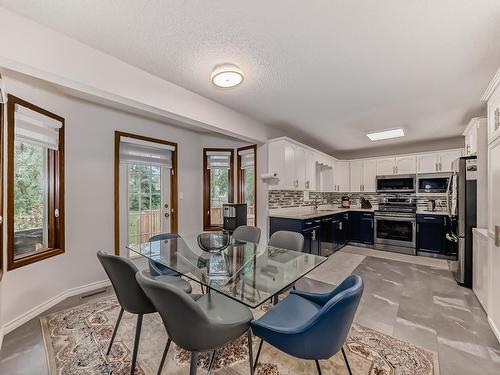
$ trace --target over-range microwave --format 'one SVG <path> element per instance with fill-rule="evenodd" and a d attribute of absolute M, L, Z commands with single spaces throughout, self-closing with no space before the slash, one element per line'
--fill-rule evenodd
<path fill-rule="evenodd" d="M 416 174 L 409 174 L 407 175 L 397 175 L 377 176 L 376 180 L 377 185 L 375 190 L 379 193 L 415 193 L 416 178 Z"/>
<path fill-rule="evenodd" d="M 449 180 L 451 177 L 452 173 L 432 173 L 428 174 L 422 174 L 417 176 L 417 194 L 445 194 L 447 191 Z"/>

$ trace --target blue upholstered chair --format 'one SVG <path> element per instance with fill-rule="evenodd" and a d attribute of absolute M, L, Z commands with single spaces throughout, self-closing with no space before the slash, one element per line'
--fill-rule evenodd
<path fill-rule="evenodd" d="M 298 358 L 316 361 L 317 373 L 321 375 L 319 360 L 327 360 L 341 350 L 349 372 L 352 375 L 348 360 L 343 347 L 350 329 L 356 311 L 363 292 L 363 280 L 358 276 L 352 275 L 347 278 L 334 291 L 324 294 L 318 294 L 294 290 L 285 298 L 272 308 L 260 319 L 252 321 L 251 325 L 254 334 L 261 338 L 255 362 L 254 369 L 257 365 L 263 342 L 265 341 L 281 351 Z"/>
<path fill-rule="evenodd" d="M 164 275 L 173 276 L 180 276 L 178 273 L 159 263 L 149 259 L 149 270 L 152 277 L 160 276 Z M 174 239 L 179 237 L 179 235 L 175 233 L 162 233 L 149 238 L 149 242 L 159 241 L 164 240 Z"/>

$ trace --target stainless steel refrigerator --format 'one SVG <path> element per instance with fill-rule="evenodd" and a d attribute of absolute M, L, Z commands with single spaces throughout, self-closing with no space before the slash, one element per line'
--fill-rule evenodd
<path fill-rule="evenodd" d="M 452 177 L 449 181 L 447 195 L 448 212 L 452 223 L 450 232 L 446 237 L 453 245 L 457 247 L 457 260 L 451 262 L 451 269 L 458 283 L 466 287 L 472 287 L 473 236 L 472 233 L 472 228 L 476 227 L 477 217 L 477 156 L 471 156 L 469 157 L 461 157 L 453 162 L 453 172 Z"/>

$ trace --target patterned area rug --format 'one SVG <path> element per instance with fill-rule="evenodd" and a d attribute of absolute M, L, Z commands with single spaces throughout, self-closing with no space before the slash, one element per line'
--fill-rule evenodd
<path fill-rule="evenodd" d="M 51 374 L 65 375 L 102 374 L 124 375 L 130 373 L 130 362 L 135 330 L 136 316 L 125 313 L 110 355 L 105 354 L 120 307 L 113 296 L 48 315 L 40 318 L 42 327 L 49 366 Z M 362 375 L 439 375 L 439 368 L 436 353 L 418 347 L 353 323 L 345 348 L 354 374 Z M 136 374 L 145 375 L 156 374 L 167 336 L 162 322 L 158 314 L 150 314 L 144 317 Z M 256 374 L 267 375 L 316 374 L 314 362 L 299 360 L 285 354 L 264 343 Z M 214 363 L 214 369 L 217 374 L 237 375 L 249 373 L 246 335 L 219 350 Z M 189 352 L 172 345 L 162 374 L 187 374 L 190 358 Z M 348 374 L 340 352 L 328 361 L 321 361 L 323 374 Z M 208 366 L 208 353 L 203 353 L 198 358 L 200 370 Z M 264 306 L 253 311 L 255 317 L 261 316 L 269 306 Z M 258 339 L 254 338 L 254 354 L 257 348 Z"/>

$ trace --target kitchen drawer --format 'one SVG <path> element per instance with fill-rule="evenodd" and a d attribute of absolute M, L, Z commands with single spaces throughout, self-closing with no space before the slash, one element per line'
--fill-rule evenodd
<path fill-rule="evenodd" d="M 444 225 L 445 223 L 446 216 L 444 215 L 421 214 L 418 214 L 417 217 L 417 223 L 428 224 L 440 224 Z"/>

